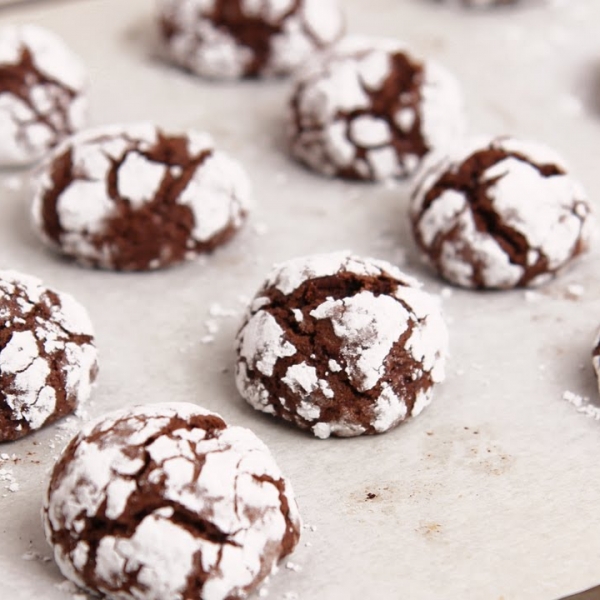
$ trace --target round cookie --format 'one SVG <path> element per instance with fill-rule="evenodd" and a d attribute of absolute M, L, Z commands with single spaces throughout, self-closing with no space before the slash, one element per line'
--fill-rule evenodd
<path fill-rule="evenodd" d="M 359 258 L 346 252 L 299 258 L 276 266 L 254 299 L 236 342 L 237 354 L 236 383 L 243 398 L 256 409 L 290 422 L 320 438 L 333 436 L 346 437 L 386 432 L 411 416 L 417 416 L 431 401 L 433 385 L 443 380 L 448 337 L 437 299 L 420 289 L 420 284 L 391 265 L 382 261 Z"/>
<path fill-rule="evenodd" d="M 417 168 L 423 156 L 433 149 L 445 148 L 464 132 L 464 118 L 460 88 L 454 77 L 436 63 L 415 58 L 402 43 L 394 40 L 350 37 L 341 42 L 327 54 L 313 61 L 299 74 L 290 103 L 288 122 L 288 136 L 292 155 L 310 168 L 324 175 L 363 180 L 380 180 L 411 175 Z"/>
<path fill-rule="evenodd" d="M 75 411 L 90 396 L 92 386 L 97 374 L 97 353 L 94 343 L 93 327 L 84 308 L 70 296 L 45 287 L 39 279 L 12 271 L 0 271 L 0 442 L 16 440 Z"/>
<path fill-rule="evenodd" d="M 87 77 L 82 63 L 65 45 L 62 40 L 49 31 L 33 25 L 5 26 L 0 29 L 0 166 L 24 165 L 42 158 L 46 152 L 64 138 L 84 126 L 87 116 Z"/>
<path fill-rule="evenodd" d="M 168 58 L 180 66 L 200 76 L 218 79 L 232 79 L 246 77 L 280 76 L 289 74 L 307 60 L 313 53 L 329 46 L 342 37 L 345 28 L 343 14 L 337 0 L 159 0 L 159 18 L 163 44 Z"/>
<path fill-rule="evenodd" d="M 539 144 L 506 137 L 500 137 L 490 140 L 472 140 L 447 156 L 432 156 L 426 163 L 416 180 L 412 195 L 411 214 L 413 232 L 418 245 L 442 277 L 457 285 L 469 288 L 486 288 L 503 289 L 540 284 L 548 280 L 587 248 L 592 228 L 591 207 L 581 186 L 570 177 L 561 158 L 548 148 Z"/>
<path fill-rule="evenodd" d="M 56 148 L 42 167 L 35 182 L 33 217 L 35 229 L 49 246 L 87 266 L 126 271 L 140 271 L 163 268 L 212 251 L 229 240 L 241 226 L 246 217 L 250 201 L 250 184 L 242 167 L 224 153 L 214 149 L 211 138 L 204 133 L 168 134 L 149 123 L 101 128 L 86 131 L 66 141 Z"/>
<path fill-rule="evenodd" d="M 65 449 L 54 467 L 44 503 L 43 518 L 46 535 L 63 575 L 81 587 L 115 600 L 236 600 L 244 598 L 275 570 L 278 561 L 291 553 L 299 541 L 301 523 L 290 482 L 284 478 L 266 446 L 246 428 L 228 426 L 219 416 L 191 404 L 174 403 L 142 406 L 120 410 L 86 425 Z"/>

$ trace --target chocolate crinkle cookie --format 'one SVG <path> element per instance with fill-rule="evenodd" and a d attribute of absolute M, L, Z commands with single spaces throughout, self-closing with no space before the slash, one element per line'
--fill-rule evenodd
<path fill-rule="evenodd" d="M 329 52 L 311 62 L 299 73 L 291 100 L 288 121 L 288 136 L 292 155 L 312 169 L 325 175 L 364 180 L 379 180 L 410 175 L 416 170 L 423 156 L 433 149 L 444 148 L 461 136 L 464 128 L 462 98 L 458 83 L 450 73 L 435 63 L 418 59 L 402 44 L 394 40 L 350 37 L 341 42 Z"/>
<path fill-rule="evenodd" d="M 359 258 L 346 252 L 295 259 L 275 267 L 254 300 L 237 338 L 237 386 L 243 398 L 256 409 L 290 422 L 320 438 L 333 436 L 346 437 L 386 432 L 411 416 L 417 416 L 431 402 L 433 385 L 443 380 L 448 337 L 437 299 L 420 289 L 420 284 L 391 265 L 382 261 Z"/>
<path fill-rule="evenodd" d="M 244 598 L 275 570 L 277 563 L 293 551 L 300 537 L 301 522 L 290 484 L 282 475 L 267 447 L 250 430 L 227 425 L 219 416 L 189 403 L 141 406 L 118 411 L 88 424 L 68 445 L 54 467 L 44 503 L 43 516 L 46 536 L 62 574 L 82 588 L 115 600 L 236 600 Z"/>
<path fill-rule="evenodd" d="M 411 216 L 414 235 L 423 253 L 444 278 L 457 285 L 470 288 L 490 288 L 503 289 L 544 283 L 586 249 L 594 221 L 591 215 L 591 207 L 581 186 L 569 176 L 562 159 L 543 145 L 505 137 L 490 140 L 474 140 L 457 149 L 450 156 L 432 156 L 424 165 L 416 181 L 412 195 Z"/>
<path fill-rule="evenodd" d="M 94 343 L 93 327 L 84 308 L 70 296 L 45 287 L 38 279 L 12 271 L 0 271 L 0 442 L 16 440 L 73 412 L 90 397 L 92 386 L 97 374 L 97 353 Z"/>
<path fill-rule="evenodd" d="M 65 45 L 62 40 L 52 33 L 34 25 L 8 26 L 0 28 L 0 166 L 23 165 L 40 159 L 51 148 L 64 138 L 82 127 L 85 123 L 87 115 L 87 77 L 82 63 Z"/>
<path fill-rule="evenodd" d="M 331 45 L 342 37 L 344 30 L 344 19 L 338 0 L 159 0 L 159 19 L 165 53 L 171 61 L 200 76 L 219 79 L 231 79 L 245 77 L 280 76 L 289 74 L 314 53 Z"/>
<path fill-rule="evenodd" d="M 126 271 L 140 271 L 163 268 L 212 251 L 229 240 L 241 226 L 246 217 L 250 201 L 250 184 L 242 167 L 227 155 L 215 149 L 209 136 L 202 133 L 168 134 L 149 123 L 101 128 L 87 131 L 66 141 L 56 149 L 42 167 L 36 179 L 33 212 L 35 229 L 49 246 L 87 266 Z"/>

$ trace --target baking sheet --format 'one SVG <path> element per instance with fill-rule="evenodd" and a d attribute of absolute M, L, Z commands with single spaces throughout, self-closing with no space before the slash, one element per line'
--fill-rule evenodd
<path fill-rule="evenodd" d="M 565 276 L 536 292 L 475 293 L 445 288 L 418 259 L 406 222 L 407 186 L 350 184 L 319 178 L 288 160 L 282 140 L 282 113 L 289 86 L 286 82 L 212 84 L 197 80 L 151 59 L 151 4 L 145 0 L 104 0 L 8 9 L 0 14 L 0 24 L 31 20 L 57 31 L 86 61 L 92 74 L 92 124 L 149 119 L 168 127 L 205 129 L 245 163 L 255 183 L 256 212 L 241 237 L 206 261 L 152 274 L 118 274 L 89 271 L 59 260 L 41 248 L 28 228 L 27 171 L 0 173 L 0 267 L 32 272 L 59 289 L 71 292 L 87 306 L 96 325 L 101 364 L 99 385 L 87 413 L 92 416 L 139 402 L 192 401 L 221 413 L 229 422 L 250 427 L 270 446 L 283 470 L 292 479 L 307 527 L 289 569 L 284 566 L 268 585 L 269 598 L 377 600 L 550 600 L 600 583 L 600 422 L 581 414 L 562 398 L 566 390 L 597 402 L 598 394 L 590 362 L 590 349 L 600 318 L 599 254 L 597 248 Z M 364 439 L 320 441 L 280 425 L 246 407 L 234 388 L 232 340 L 245 298 L 253 294 L 271 264 L 300 254 L 344 248 L 390 260 L 419 276 L 431 291 L 443 294 L 453 344 L 447 382 L 438 389 L 433 405 L 419 418 L 385 435 Z M 600 192 L 600 48 L 598 42 L 600 3 L 594 0 L 535 2 L 514 10 L 467 12 L 424 0 L 346 0 L 351 31 L 405 38 L 420 53 L 440 59 L 458 75 L 465 88 L 472 131 L 526 135 L 554 146 L 567 157 L 595 202 Z M 78 595 L 51 563 L 38 520 L 45 480 L 56 454 L 81 423 L 73 419 L 0 449 L 10 457 L 0 462 L 0 597 L 12 600 L 70 600 Z M 213 344 L 200 344 L 211 319 L 220 327 Z"/>

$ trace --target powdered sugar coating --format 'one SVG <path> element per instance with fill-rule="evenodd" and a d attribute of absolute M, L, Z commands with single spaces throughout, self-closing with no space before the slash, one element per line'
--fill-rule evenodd
<path fill-rule="evenodd" d="M 249 76 L 279 76 L 291 73 L 316 51 L 331 45 L 342 36 L 344 29 L 344 20 L 339 1 L 334 0 L 158 0 L 159 19 L 166 53 L 171 61 L 200 76 L 218 79 L 232 79 Z"/>
<path fill-rule="evenodd" d="M 451 282 L 465 287 L 496 288 L 502 289 L 542 283 L 559 271 L 587 248 L 594 223 L 589 202 L 581 185 L 569 176 L 565 164 L 554 151 L 540 144 L 508 138 L 471 141 L 448 155 L 433 156 L 426 161 L 414 185 L 411 213 L 414 233 L 418 243 L 442 275 Z"/>
<path fill-rule="evenodd" d="M 324 175 L 375 180 L 408 176 L 414 172 L 424 155 L 433 149 L 447 148 L 463 135 L 464 119 L 461 93 L 455 78 L 442 67 L 431 61 L 421 61 L 414 57 L 403 44 L 395 40 L 358 37 L 347 37 L 328 53 L 315 59 L 299 73 L 291 100 L 288 127 L 291 152 L 299 160 Z"/>
<path fill-rule="evenodd" d="M 431 398 L 430 390 L 434 384 L 443 381 L 448 341 L 446 328 L 436 299 L 420 289 L 420 284 L 388 263 L 341 252 L 298 258 L 276 266 L 257 295 L 262 301 L 253 304 L 237 337 L 238 360 L 236 374 L 236 383 L 241 394 L 254 408 L 291 422 L 321 438 L 333 435 L 344 437 L 385 432 L 423 408 L 416 404 L 424 397 Z"/>
<path fill-rule="evenodd" d="M 341 272 L 346 272 L 361 276 L 379 276 L 383 270 L 395 278 L 402 281 L 406 285 L 418 288 L 420 285 L 416 279 L 404 273 L 389 263 L 375 259 L 364 260 L 347 251 L 340 251 L 327 254 L 322 254 L 299 257 L 274 266 L 266 281 L 266 286 L 275 287 L 283 294 L 288 295 L 292 293 L 309 280 L 323 277 L 334 276 Z M 267 298 L 258 306 L 253 306 L 251 310 L 257 310 L 269 303 Z"/>
<path fill-rule="evenodd" d="M 93 328 L 85 309 L 70 296 L 46 288 L 38 279 L 12 271 L 0 271 L 0 442 L 17 439 L 72 412 L 89 398 L 97 372 L 97 352 L 93 342 Z"/>
<path fill-rule="evenodd" d="M 191 598 L 218 600 L 245 598 L 275 569 L 277 562 L 290 553 L 298 542 L 301 524 L 290 483 L 283 477 L 266 446 L 248 429 L 227 426 L 219 416 L 191 404 L 174 403 L 135 407 L 116 412 L 88 424 L 71 442 L 56 464 L 46 495 L 43 514 L 46 536 L 54 551 L 55 558 L 64 575 L 81 587 L 114 599 L 157 600 Z"/>
<path fill-rule="evenodd" d="M 36 230 L 47 244 L 86 265 L 119 270 L 146 270 L 164 267 L 212 250 L 229 239 L 241 226 L 250 207 L 250 184 L 241 166 L 227 155 L 214 149 L 210 135 L 196 132 L 179 135 L 167 134 L 148 122 L 89 130 L 67 140 L 56 149 L 43 166 L 35 182 L 33 217 Z"/>
<path fill-rule="evenodd" d="M 87 116 L 87 77 L 83 64 L 66 46 L 62 40 L 49 31 L 34 25 L 5 26 L 0 29 L 0 165 L 23 165 L 37 160 L 62 139 L 84 126 Z"/>

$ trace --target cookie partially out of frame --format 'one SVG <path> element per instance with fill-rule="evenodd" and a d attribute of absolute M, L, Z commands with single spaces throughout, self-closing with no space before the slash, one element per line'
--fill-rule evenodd
<path fill-rule="evenodd" d="M 51 248 L 87 266 L 123 271 L 144 271 L 167 267 L 212 251 L 232 238 L 244 222 L 250 204 L 250 185 L 243 167 L 225 153 L 215 149 L 210 135 L 194 132 L 179 134 L 168 133 L 151 124 L 134 124 L 89 130 L 67 140 L 56 148 L 41 167 L 35 183 L 33 218 L 36 231 Z"/>
<path fill-rule="evenodd" d="M 87 119 L 87 75 L 82 63 L 57 35 L 35 25 L 21 25 L 0 27 L 0 166 L 23 165 L 33 162 L 43 157 L 47 151 L 63 139 L 83 127 Z"/>
<path fill-rule="evenodd" d="M 298 544 L 301 522 L 289 481 L 284 478 L 266 446 L 248 429 L 227 425 L 219 416 L 191 404 L 175 403 L 133 407 L 118 411 L 88 424 L 67 446 L 53 469 L 44 504 L 43 517 L 46 536 L 62 574 L 81 587 L 115 600 L 241 600 L 254 590 Z"/>
<path fill-rule="evenodd" d="M 581 185 L 571 177 L 562 159 L 552 150 L 540 144 L 507 137 L 472 141 L 457 147 L 451 154 L 434 156 L 427 160 L 414 185 L 411 208 L 412 227 L 416 241 L 425 256 L 443 278 L 462 287 L 503 289 L 541 284 L 552 278 L 587 248 L 594 223 L 589 202 Z"/>
<path fill-rule="evenodd" d="M 256 409 L 288 422 L 321 438 L 332 436 L 347 437 L 386 432 L 408 418 L 417 416 L 431 402 L 434 385 L 443 380 L 448 341 L 447 332 L 437 300 L 421 289 L 416 281 L 386 262 L 357 257 L 347 253 L 335 253 L 294 259 L 275 267 L 254 299 L 244 323 L 237 336 L 237 386 L 243 398 Z"/>
<path fill-rule="evenodd" d="M 337 41 L 345 30 L 343 13 L 337 0 L 159 0 L 159 18 L 163 44 L 167 57 L 174 63 L 198 75 L 215 79 L 234 79 L 244 77 L 282 76 L 290 74 L 316 52 L 322 50 Z"/>
<path fill-rule="evenodd" d="M 97 356 L 92 325 L 85 309 L 69 295 L 47 288 L 36 278 L 12 271 L 0 271 L 0 442 L 16 440 L 73 412 L 90 397 L 92 386 L 97 374 Z"/>

